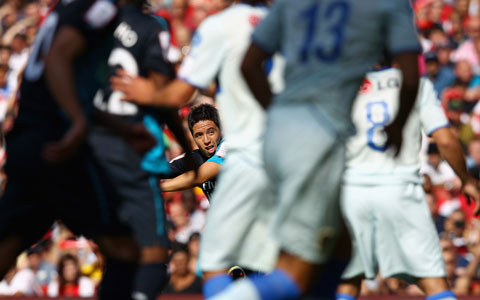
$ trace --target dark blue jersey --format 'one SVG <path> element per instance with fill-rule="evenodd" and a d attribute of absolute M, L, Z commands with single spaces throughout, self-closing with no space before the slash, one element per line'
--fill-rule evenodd
<path fill-rule="evenodd" d="M 109 76 L 113 76 L 120 67 L 130 74 L 147 77 L 152 73 L 163 75 L 172 79 L 174 75 L 173 66 L 165 60 L 165 56 L 169 43 L 169 35 L 168 28 L 158 18 L 144 14 L 130 3 L 120 9 L 119 21 L 114 31 L 114 46 L 108 59 L 108 66 Z M 96 94 L 94 100 L 95 108 L 121 118 L 125 121 L 134 123 L 142 122 L 150 133 L 157 139 L 157 145 L 144 155 L 141 162 L 141 166 L 144 170 L 157 174 L 166 173 L 170 170 L 164 154 L 163 135 L 161 124 L 171 117 L 171 109 L 162 109 L 157 107 L 141 106 L 133 103 L 121 101 L 122 93 L 117 91 L 113 91 L 108 81 Z M 116 152 L 123 153 L 122 137 L 108 128 L 96 127 L 95 134 L 108 135 L 119 140 L 116 145 L 94 145 L 94 147 L 108 148 L 113 156 Z M 124 157 L 125 161 L 130 158 Z"/>
<path fill-rule="evenodd" d="M 93 96 L 108 78 L 108 67 L 106 63 L 113 44 L 112 34 L 117 19 L 118 9 L 112 2 L 104 0 L 74 0 L 72 1 L 59 1 L 42 25 L 36 37 L 29 60 L 25 69 L 20 89 L 20 113 L 17 122 L 32 122 L 32 114 L 35 120 L 51 119 L 66 120 L 66 118 L 60 110 L 49 90 L 44 74 L 45 63 L 44 58 L 50 49 L 51 45 L 59 31 L 66 27 L 72 28 L 80 32 L 86 40 L 86 50 L 74 62 L 74 74 L 77 93 L 81 100 L 86 112 L 90 111 Z M 48 116 L 48 119 L 41 116 Z M 50 118 L 54 116 L 59 118 Z"/>
<path fill-rule="evenodd" d="M 121 8 L 119 22 L 114 31 L 115 45 L 108 60 L 110 77 L 116 74 L 117 69 L 122 68 L 131 75 L 147 77 L 153 72 L 173 78 L 174 74 L 173 66 L 166 61 L 165 57 L 169 42 L 169 35 L 167 27 L 155 17 L 141 13 L 137 8 L 130 4 Z M 123 118 L 134 121 L 142 121 L 146 114 L 161 118 L 162 110 L 158 108 L 139 106 L 133 103 L 121 101 L 122 93 L 117 91 L 112 91 L 110 84 L 107 82 L 99 92 L 95 95 L 95 105 L 98 109 Z"/>

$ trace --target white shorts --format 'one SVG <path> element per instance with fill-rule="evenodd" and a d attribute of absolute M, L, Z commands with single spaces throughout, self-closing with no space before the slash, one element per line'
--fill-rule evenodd
<path fill-rule="evenodd" d="M 445 267 L 437 233 L 425 199 L 424 193 L 421 185 L 413 183 L 394 185 L 374 185 L 370 186 L 347 184 L 343 187 L 341 202 L 342 212 L 352 235 L 353 243 L 353 254 L 350 264 L 345 271 L 342 277 L 347 279 L 363 275 L 367 278 L 375 278 L 379 270 L 383 277 L 397 277 L 412 282 L 414 278 L 446 277 Z"/>
<path fill-rule="evenodd" d="M 265 147 L 264 151 L 265 167 L 272 184 L 277 202 L 273 222 L 273 234 L 279 243 L 282 250 L 299 257 L 306 261 L 317 264 L 325 263 L 331 256 L 342 230 L 339 203 L 340 186 L 345 163 L 345 151 L 344 140 L 338 138 L 333 128 L 318 111 L 316 107 L 304 103 L 294 105 L 276 106 L 272 107 L 268 114 L 268 123 L 265 138 Z"/>
<path fill-rule="evenodd" d="M 271 193 L 267 193 L 268 181 L 263 166 L 239 153 L 231 152 L 227 155 L 223 166 L 211 201 L 204 232 L 201 238 L 199 260 L 201 271 L 218 271 L 237 265 L 256 271 L 269 272 L 274 268 L 278 253 L 278 247 L 271 236 L 268 225 L 270 219 L 272 202 Z"/>

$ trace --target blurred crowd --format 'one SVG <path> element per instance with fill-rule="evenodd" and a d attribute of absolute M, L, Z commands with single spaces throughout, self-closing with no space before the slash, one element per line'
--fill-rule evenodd
<path fill-rule="evenodd" d="M 439 100 L 450 122 L 450 128 L 461 141 L 466 155 L 469 170 L 473 176 L 480 179 L 480 71 L 480 0 L 417 0 L 412 2 L 424 55 L 420 59 L 422 74 L 433 81 Z M 480 221 L 472 215 L 473 208 L 461 192 L 461 183 L 452 170 L 441 158 L 437 147 L 426 139 L 421 172 L 425 178 L 425 189 L 432 216 L 439 235 L 449 280 L 456 295 L 480 295 Z M 82 238 L 74 237 L 61 223 L 57 223 L 43 240 L 19 257 L 17 265 L 0 284 L 0 295 L 94 296 L 102 273 L 103 260 L 94 244 Z M 3 128 L 10 126 L 11 105 L 15 95 L 19 75 L 29 55 L 29 51 L 37 31 L 54 0 L 0 0 L 0 122 Z M 201 274 L 197 267 L 197 259 L 200 234 L 205 223 L 208 202 L 199 188 L 185 191 L 165 194 L 168 217 L 168 231 L 172 246 L 169 268 L 171 279 L 165 293 L 199 293 L 201 289 Z M 167 19 L 171 27 L 171 42 L 168 58 L 171 62 L 180 63 L 187 51 L 196 28 L 205 18 L 230 4 L 232 0 L 150 0 L 149 11 Z M 414 286 L 396 279 L 384 279 L 380 277 L 375 280 L 366 281 L 361 292 L 366 295 L 385 294 L 418 295 L 420 291 Z M 167 130 L 166 137 L 169 159 L 180 155 L 182 150 Z M 198 94 L 193 104 L 208 102 L 214 104 L 214 99 Z M 190 108 L 184 108 L 179 112 L 185 120 Z M 4 153 L 0 152 L 0 160 L 4 161 Z"/>

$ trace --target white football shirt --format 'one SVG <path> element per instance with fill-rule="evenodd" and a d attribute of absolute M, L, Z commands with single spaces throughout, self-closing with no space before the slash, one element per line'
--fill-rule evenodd
<path fill-rule="evenodd" d="M 417 100 L 403 131 L 403 144 L 399 156 L 395 158 L 393 154 L 393 149 L 385 149 L 386 136 L 383 128 L 393 121 L 398 111 L 401 80 L 401 73 L 398 69 L 390 68 L 385 70 L 369 72 L 366 77 L 353 106 L 352 119 L 358 132 L 347 141 L 347 168 L 345 174 L 345 182 L 361 184 L 377 184 L 381 182 L 395 183 L 414 182 L 422 182 L 422 178 L 419 173 L 420 165 L 419 151 L 421 147 L 422 129 L 429 135 L 438 129 L 448 126 L 448 121 L 437 97 L 432 82 L 426 78 L 421 78 Z"/>
<path fill-rule="evenodd" d="M 250 37 L 254 29 L 267 13 L 267 9 L 263 7 L 256 7 L 245 4 L 236 4 L 215 15 L 209 17 L 202 22 L 193 38 L 191 51 L 185 59 L 179 71 L 179 78 L 200 89 L 205 89 L 213 81 L 218 78 L 219 87 L 216 98 L 219 108 L 222 125 L 223 135 L 230 151 L 239 150 L 243 152 L 252 154 L 259 159 L 261 152 L 261 139 L 265 126 L 265 113 L 250 91 L 240 71 L 240 66 L 246 51 L 250 43 Z"/>
<path fill-rule="evenodd" d="M 381 57 L 385 48 L 392 55 L 405 52 L 421 52 L 421 48 L 415 32 L 412 9 L 409 0 L 277 0 L 265 20 L 258 26 L 253 35 L 253 42 L 268 53 L 281 52 L 286 58 L 285 81 L 285 90 L 276 97 L 275 104 L 286 104 L 294 102 L 313 102 L 341 135 L 353 134 L 353 126 L 350 119 L 351 106 L 357 91 L 366 73 Z"/>

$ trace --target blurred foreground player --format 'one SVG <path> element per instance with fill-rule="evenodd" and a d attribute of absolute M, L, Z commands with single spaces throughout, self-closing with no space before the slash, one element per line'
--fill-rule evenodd
<path fill-rule="evenodd" d="M 275 52 L 282 52 L 287 60 L 285 90 L 277 96 L 269 109 L 264 151 L 265 167 L 274 189 L 276 199 L 274 223 L 274 236 L 280 244 L 281 251 L 275 272 L 261 278 L 236 282 L 229 288 L 212 299 L 240 299 L 263 300 L 296 299 L 307 293 L 322 266 L 329 266 L 325 275 L 337 277 L 337 282 L 348 260 L 346 256 L 331 260 L 333 252 L 343 231 L 339 205 L 340 187 L 345 161 L 345 139 L 355 131 L 349 114 L 354 98 L 366 72 L 375 62 L 380 60 L 384 47 L 399 59 L 401 69 L 408 80 L 403 81 L 401 96 L 402 103 L 399 115 L 386 130 L 389 135 L 389 145 L 400 147 L 402 129 L 416 97 L 419 77 L 418 72 L 417 55 L 421 50 L 415 34 L 412 11 L 408 0 L 395 1 L 381 0 L 358 1 L 338 0 L 321 1 L 317 0 L 299 1 L 277 0 L 273 6 L 270 13 L 254 32 L 251 45 L 242 64 L 242 70 L 249 86 L 259 102 L 265 107 L 269 106 L 272 96 L 261 64 Z M 335 298 L 334 291 L 317 297 Z"/>
<path fill-rule="evenodd" d="M 439 239 L 422 189 L 423 179 L 419 172 L 420 167 L 419 154 L 421 143 L 421 128 L 435 140 L 441 154 L 453 168 L 462 181 L 464 193 L 475 200 L 477 214 L 479 209 L 480 195 L 476 181 L 468 174 L 461 146 L 448 127 L 448 122 L 438 99 L 432 81 L 422 77 L 416 104 L 404 128 L 402 150 L 396 158 L 386 149 L 383 130 L 396 115 L 398 108 L 398 95 L 401 82 L 401 73 L 398 69 L 388 68 L 368 73 L 353 108 L 352 117 L 357 129 L 357 134 L 347 141 L 347 161 L 341 200 L 341 208 L 353 237 L 353 256 L 343 276 L 343 280 L 338 289 L 337 300 L 352 300 L 359 296 L 362 278 L 375 279 L 379 270 L 383 277 L 398 277 L 417 284 L 427 296 L 426 300 L 457 299 L 449 289 Z"/>
<path fill-rule="evenodd" d="M 200 246 L 199 261 L 205 279 L 204 294 L 207 299 L 221 291 L 232 282 L 232 278 L 226 273 L 231 266 L 236 265 L 255 271 L 268 272 L 272 270 L 278 251 L 277 245 L 270 237 L 267 227 L 269 212 L 268 182 L 261 155 L 263 144 L 262 138 L 266 119 L 265 112 L 248 89 L 240 71 L 240 65 L 249 44 L 251 34 L 256 26 L 266 15 L 265 1 L 241 1 L 217 14 L 208 18 L 200 25 L 192 42 L 192 49 L 182 64 L 179 73 L 180 79 L 175 81 L 165 89 L 156 91 L 152 94 L 152 88 L 143 84 L 145 88 L 126 83 L 120 78 L 116 78 L 117 87 L 127 93 L 127 98 L 142 102 L 178 106 L 185 105 L 196 88 L 205 89 L 218 77 L 219 89 L 216 97 L 222 122 L 222 127 L 228 151 L 211 204 Z M 133 84 L 143 83 L 137 79 L 129 78 Z M 271 73 L 275 74 L 275 62 Z"/>
<path fill-rule="evenodd" d="M 170 163 L 170 170 L 169 177 L 172 179 L 162 182 L 161 186 L 163 191 L 175 191 L 188 189 L 199 185 L 206 197 L 210 200 L 215 188 L 216 178 L 224 161 L 224 157 L 226 152 L 221 132 L 220 122 L 217 110 L 214 106 L 207 104 L 202 104 L 192 108 L 188 118 L 188 126 L 194 141 L 198 148 L 192 152 L 195 161 L 199 167 L 196 175 L 193 171 L 189 171 L 186 164 L 186 155 L 185 153 L 173 159 Z"/>
<path fill-rule="evenodd" d="M 104 299 L 130 299 L 134 275 L 138 258 L 138 248 L 128 229 L 120 224 L 117 214 L 116 195 L 104 172 L 92 156 L 85 142 L 88 125 L 88 118 L 93 95 L 107 77 L 106 64 L 113 42 L 113 32 L 118 8 L 110 1 L 77 0 L 73 1 L 59 1 L 45 21 L 37 35 L 20 87 L 19 114 L 13 129 L 7 136 L 8 161 L 6 165 L 8 180 L 5 192 L 0 201 L 0 275 L 4 276 L 19 254 L 41 238 L 56 219 L 60 219 L 77 235 L 82 234 L 95 240 L 106 257 L 107 270 L 99 290 L 99 298 Z"/>
<path fill-rule="evenodd" d="M 142 106 L 120 101 L 122 94 L 111 89 L 108 80 L 105 86 L 95 95 L 94 104 L 97 109 L 96 113 L 103 122 L 94 128 L 89 140 L 96 157 L 117 189 L 121 202 L 120 213 L 131 226 L 141 248 L 140 264 L 137 271 L 133 293 L 133 298 L 139 300 L 154 300 L 168 282 L 167 267 L 169 242 L 165 228 L 166 218 L 163 199 L 156 177 L 170 170 L 164 152 L 162 124 L 167 124 L 184 148 L 188 149 L 188 144 L 176 110 Z M 173 66 L 167 62 L 164 56 L 168 49 L 169 40 L 167 23 L 164 19 L 147 15 L 141 12 L 144 0 L 130 2 L 120 8 L 118 24 L 114 31 L 114 46 L 108 59 L 110 77 L 114 75 L 117 69 L 121 68 L 130 74 L 143 76 L 159 87 L 167 83 L 174 75 Z M 139 144 L 131 145 L 123 134 L 132 130 L 144 131 L 144 141 L 138 140 Z M 115 127 L 119 125 L 128 127 L 126 131 Z M 192 166 L 189 160 L 186 167 Z M 187 161 L 192 156 L 186 156 Z"/>

